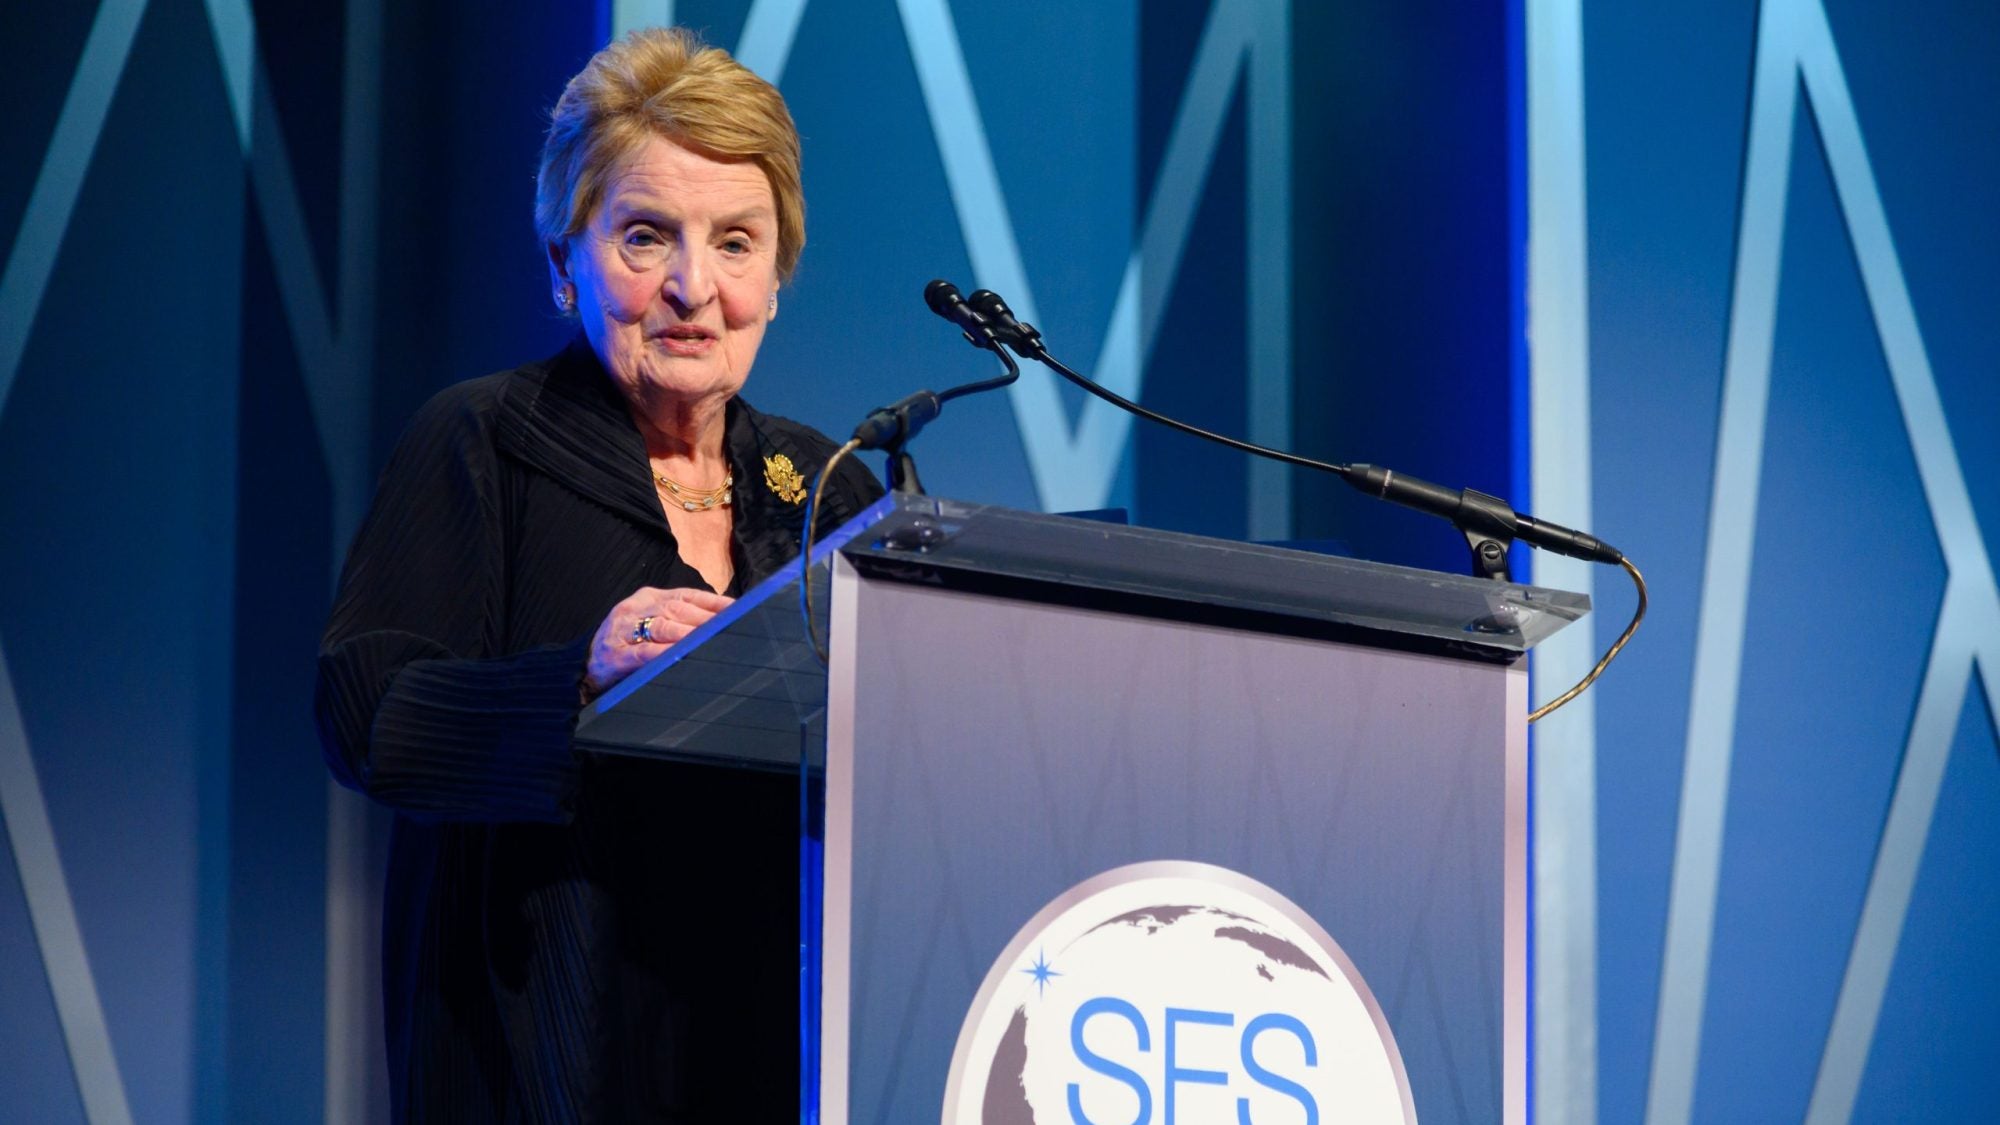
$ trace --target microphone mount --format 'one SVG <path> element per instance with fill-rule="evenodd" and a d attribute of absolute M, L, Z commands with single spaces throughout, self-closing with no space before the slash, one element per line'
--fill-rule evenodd
<path fill-rule="evenodd" d="M 940 395 L 926 389 L 914 393 L 887 406 L 877 408 L 855 427 L 851 439 L 857 449 L 882 450 L 888 452 L 890 485 L 894 491 L 918 494 L 924 493 L 914 462 L 905 446 L 922 428 L 940 414 L 943 401 Z"/>
<path fill-rule="evenodd" d="M 1471 489 L 1454 490 L 1374 465 L 1354 464 L 1340 466 L 1342 478 L 1359 491 L 1449 520 L 1464 534 L 1472 551 L 1474 572 L 1481 576 L 1508 581 L 1507 549 L 1517 538 L 1536 547 L 1579 559 L 1616 565 L 1625 560 L 1622 553 L 1595 537 L 1515 511 L 1502 499 Z"/>

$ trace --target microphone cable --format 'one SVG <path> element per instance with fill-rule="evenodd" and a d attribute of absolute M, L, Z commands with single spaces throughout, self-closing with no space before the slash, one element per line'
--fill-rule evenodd
<path fill-rule="evenodd" d="M 1648 608 L 1648 592 L 1642 574 L 1629 559 L 1621 555 L 1617 564 L 1628 573 L 1634 583 L 1638 601 L 1633 617 L 1620 635 L 1593 667 L 1581 680 L 1554 699 L 1528 714 L 1527 723 L 1535 723 L 1574 699 L 1590 686 L 1605 670 L 1636 632 Z"/>
<path fill-rule="evenodd" d="M 823 666 L 830 666 L 830 658 L 826 645 L 821 639 L 814 621 L 810 574 L 818 511 L 826 484 L 837 464 L 861 446 L 862 440 L 855 437 L 843 445 L 825 462 L 817 476 L 805 514 L 805 523 L 802 533 L 800 587 L 800 608 L 807 636 L 815 655 Z"/>

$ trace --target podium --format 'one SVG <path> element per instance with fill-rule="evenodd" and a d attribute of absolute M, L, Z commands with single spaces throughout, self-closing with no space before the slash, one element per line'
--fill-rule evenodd
<path fill-rule="evenodd" d="M 595 703 L 578 723 L 577 744 L 597 751 L 799 772 L 810 815 L 824 790 L 823 883 L 810 850 L 804 874 L 805 979 L 807 1117 L 826 1122 L 1132 1122 L 1525 1121 L 1527 1017 L 1526 651 L 1589 609 L 1582 595 L 1273 548 L 915 496 L 888 496 L 839 531 Z M 822 666 L 801 623 L 801 569 L 830 659 Z"/>

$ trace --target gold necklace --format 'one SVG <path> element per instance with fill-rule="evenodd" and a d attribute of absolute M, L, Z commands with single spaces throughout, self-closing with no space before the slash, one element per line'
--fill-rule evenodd
<path fill-rule="evenodd" d="M 683 485 L 656 471 L 655 478 L 659 484 L 665 488 L 671 498 L 684 510 L 690 512 L 708 511 L 720 507 L 728 507 L 732 504 L 733 474 L 731 469 L 721 485 L 710 489 L 698 489 Z"/>

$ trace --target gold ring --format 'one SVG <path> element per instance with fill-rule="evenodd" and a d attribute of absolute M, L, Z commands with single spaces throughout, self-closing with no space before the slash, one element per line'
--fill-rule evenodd
<path fill-rule="evenodd" d="M 643 643 L 653 643 L 655 639 L 650 632 L 650 624 L 656 618 L 652 616 L 647 616 L 640 619 L 630 636 L 630 642 L 634 644 Z"/>

